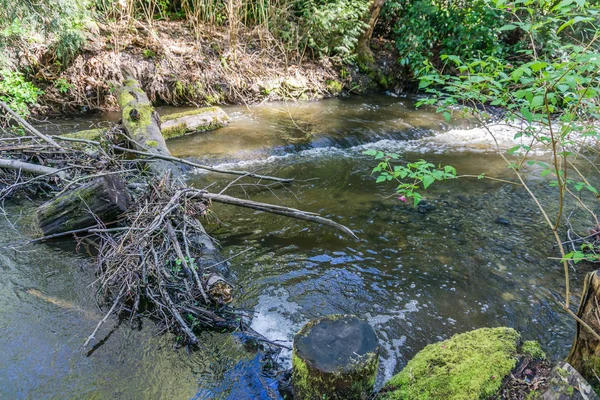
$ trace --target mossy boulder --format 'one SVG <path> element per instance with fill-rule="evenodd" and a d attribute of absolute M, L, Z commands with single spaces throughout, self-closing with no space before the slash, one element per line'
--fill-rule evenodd
<path fill-rule="evenodd" d="M 520 338 L 519 333 L 510 328 L 484 328 L 456 335 L 444 341 L 428 345 L 409 361 L 403 370 L 388 381 L 378 398 L 382 399 L 431 400 L 439 399 L 452 400 L 468 400 L 485 399 L 497 393 L 501 387 L 504 377 L 508 375 L 517 363 L 517 355 Z"/>

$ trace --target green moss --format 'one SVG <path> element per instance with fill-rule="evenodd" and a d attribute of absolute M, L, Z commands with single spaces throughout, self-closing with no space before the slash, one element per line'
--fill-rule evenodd
<path fill-rule="evenodd" d="M 335 373 L 319 373 L 312 371 L 302 359 L 293 350 L 292 357 L 292 370 L 294 386 L 294 393 L 301 398 L 312 399 L 340 399 L 355 398 L 359 394 L 367 394 L 371 393 L 377 376 L 378 364 L 377 354 L 373 353 L 369 353 L 357 360 L 363 366 L 354 373 L 343 372 Z M 367 381 L 363 378 L 368 377 Z"/>
<path fill-rule="evenodd" d="M 155 140 L 148 140 L 144 143 L 148 146 L 152 147 L 156 147 L 158 146 L 158 142 Z"/>
<path fill-rule="evenodd" d="M 217 113 L 222 110 L 218 107 L 215 106 L 211 107 L 207 107 L 195 109 L 183 112 L 175 113 L 164 116 L 161 117 L 161 121 L 164 122 L 176 119 L 187 116 L 191 116 L 196 115 L 203 113 L 212 112 Z"/>
<path fill-rule="evenodd" d="M 171 127 L 165 127 L 160 130 L 162 134 L 165 139 L 169 139 L 179 137 L 185 135 L 187 132 L 187 126 L 185 123 L 181 123 Z"/>
<path fill-rule="evenodd" d="M 522 345 L 521 349 L 521 353 L 526 356 L 532 359 L 538 359 L 542 360 L 546 359 L 546 355 L 537 341 L 525 341 Z"/>
<path fill-rule="evenodd" d="M 337 81 L 333 80 L 327 80 L 326 83 L 326 87 L 329 92 L 333 95 L 337 95 L 341 92 L 343 88 L 343 84 Z"/>
<path fill-rule="evenodd" d="M 513 369 L 516 363 L 517 345 L 521 337 L 515 330 L 508 328 L 484 328 L 461 334 L 444 341 L 428 345 L 413 358 L 400 373 L 394 376 L 386 385 L 380 399 L 410 399 L 431 400 L 438 399 L 473 400 L 486 398 L 497 393 L 505 376 Z"/>
<path fill-rule="evenodd" d="M 75 132 L 62 135 L 61 136 L 69 138 L 83 139 L 87 140 L 98 141 L 105 135 L 107 129 L 99 128 L 95 128 L 97 129 L 92 129 Z"/>

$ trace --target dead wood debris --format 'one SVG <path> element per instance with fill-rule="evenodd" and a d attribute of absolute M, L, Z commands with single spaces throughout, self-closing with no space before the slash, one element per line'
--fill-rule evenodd
<path fill-rule="evenodd" d="M 6 167 L 0 166 L 0 203 L 16 198 L 35 198 L 65 195 L 93 179 L 108 175 L 117 176 L 125 183 L 131 206 L 115 221 L 102 221 L 96 217 L 96 225 L 32 239 L 30 242 L 75 235 L 80 247 L 84 247 L 96 258 L 97 270 L 96 286 L 98 298 L 106 313 L 88 339 L 86 345 L 95 340 L 98 331 L 111 315 L 128 316 L 131 321 L 142 316 L 148 316 L 179 337 L 182 344 L 198 345 L 198 328 L 242 329 L 264 343 L 268 341 L 242 324 L 240 314 L 228 305 L 233 300 L 233 288 L 217 267 L 229 260 L 215 261 L 214 254 L 207 256 L 207 245 L 197 237 L 207 238 L 206 233 L 198 219 L 206 214 L 211 201 L 219 201 L 327 225 L 355 237 L 350 229 L 312 213 L 286 207 L 246 200 L 186 187 L 166 174 L 159 178 L 147 172 L 143 166 L 158 156 L 127 148 L 127 138 L 116 124 L 101 141 L 95 141 L 54 136 L 46 137 L 30 125 L 23 126 L 27 136 L 15 130 L 15 126 L 0 126 L 0 159 L 5 161 Z M 217 172 L 237 174 L 236 178 L 228 187 L 243 178 L 258 177 L 250 172 L 213 170 Z M 127 157 L 132 154 L 146 156 L 143 160 Z M 288 181 L 276 178 L 274 184 L 282 185 Z M 199 168 L 204 166 L 186 162 Z M 261 180 L 271 178 L 260 175 Z M 170 158 L 177 162 L 186 160 Z"/>

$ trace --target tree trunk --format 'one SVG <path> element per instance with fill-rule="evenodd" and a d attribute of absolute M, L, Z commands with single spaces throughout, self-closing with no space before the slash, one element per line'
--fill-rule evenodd
<path fill-rule="evenodd" d="M 168 157 L 172 157 L 161 131 L 160 118 L 139 83 L 134 79 L 129 77 L 124 82 L 119 91 L 119 102 L 122 112 L 122 124 L 133 146 L 137 150 Z M 198 247 L 202 248 L 201 254 L 195 254 L 199 264 L 204 266 L 218 264 L 222 272 L 227 273 L 227 265 L 221 263 L 220 255 L 212 239 L 206 232 L 202 224 L 198 221 L 197 227 L 200 232 L 194 235 L 191 239 Z M 185 183 L 181 180 L 182 174 L 178 165 L 171 161 L 156 159 L 147 166 L 158 178 L 169 172 L 173 178 L 179 180 L 179 186 L 185 187 Z"/>
<path fill-rule="evenodd" d="M 39 229 L 44 236 L 85 228 L 96 226 L 98 223 L 97 219 L 105 223 L 114 221 L 121 214 L 127 210 L 128 204 L 128 196 L 126 188 L 120 180 L 112 175 L 95 179 L 73 190 L 67 192 L 41 205 L 36 212 Z"/>
<path fill-rule="evenodd" d="M 576 334 L 571 350 L 566 361 L 570 364 L 586 379 L 591 382 L 596 380 L 598 375 L 600 375 L 600 340 L 587 328 L 577 321 Z M 581 301 L 576 315 L 597 333 L 600 333 L 600 269 L 586 275 Z"/>
<path fill-rule="evenodd" d="M 118 102 L 122 112 L 122 124 L 134 149 L 158 155 L 167 156 L 171 156 L 161 132 L 160 122 L 160 118 L 154 109 L 146 94 L 141 88 L 139 83 L 134 78 L 127 78 L 120 88 L 118 96 Z M 177 164 L 169 161 L 158 159 L 148 163 L 148 169 L 159 177 L 170 171 L 172 177 L 176 179 L 181 178 L 182 174 Z"/>
<path fill-rule="evenodd" d="M 380 13 L 385 0 L 374 0 L 371 4 L 369 12 L 369 19 L 367 22 L 368 26 L 364 33 L 361 36 L 357 44 L 357 52 L 359 64 L 362 64 L 369 67 L 370 70 L 374 61 L 372 52 L 370 48 L 370 42 Z"/>
<path fill-rule="evenodd" d="M 295 399 L 366 399 L 371 397 L 378 368 L 379 345 L 375 332 L 371 326 L 352 315 L 333 315 L 311 321 L 304 326 L 294 338 L 292 361 L 292 382 Z"/>

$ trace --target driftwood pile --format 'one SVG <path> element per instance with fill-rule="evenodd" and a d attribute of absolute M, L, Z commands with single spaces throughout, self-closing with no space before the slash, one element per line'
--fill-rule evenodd
<path fill-rule="evenodd" d="M 329 226 L 357 238 L 349 228 L 315 214 L 287 207 L 251 201 L 188 187 L 185 183 L 180 165 L 236 176 L 234 182 L 251 179 L 256 185 L 266 180 L 282 186 L 293 180 L 261 175 L 246 171 L 221 170 L 171 156 L 161 132 L 160 119 L 138 82 L 128 78 L 117 93 L 123 121 L 97 140 L 44 135 L 0 102 L 6 122 L 0 137 L 0 202 L 19 196 L 51 197 L 32 213 L 26 224 L 36 237 L 33 241 L 73 236 L 97 259 L 97 284 L 99 299 L 105 305 L 106 313 L 86 342 L 94 340 L 99 328 L 112 315 L 126 315 L 133 319 L 142 316 L 150 316 L 178 335 L 185 344 L 198 344 L 197 327 L 241 328 L 234 310 L 226 305 L 233 299 L 233 288 L 226 280 L 227 260 L 221 259 L 215 243 L 205 230 L 201 222 L 212 202 L 219 202 L 287 216 Z"/>

